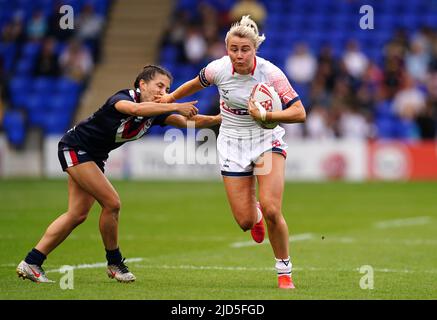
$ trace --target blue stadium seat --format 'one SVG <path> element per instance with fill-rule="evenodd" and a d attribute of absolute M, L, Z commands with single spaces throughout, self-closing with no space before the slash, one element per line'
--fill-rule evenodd
<path fill-rule="evenodd" d="M 1 43 L 0 41 L 0 54 L 3 58 L 3 68 L 6 73 L 10 72 L 12 70 L 15 56 L 17 48 L 17 45 L 13 43 Z"/>
<path fill-rule="evenodd" d="M 33 85 L 33 92 L 50 95 L 55 89 L 57 81 L 55 78 L 47 77 L 36 77 L 38 78 L 34 78 Z"/>
<path fill-rule="evenodd" d="M 58 79 L 57 80 L 55 86 L 55 91 L 58 93 L 73 93 L 77 95 L 80 94 L 81 89 L 81 85 L 74 81 L 68 78 L 63 77 Z"/>
<path fill-rule="evenodd" d="M 71 114 L 76 106 L 77 101 L 76 96 L 75 94 L 67 94 L 63 93 L 61 94 L 55 94 L 47 98 L 47 109 L 52 112 L 56 112 L 59 114 L 65 113 L 67 114 Z"/>
<path fill-rule="evenodd" d="M 25 108 L 28 114 L 29 118 L 29 124 L 33 126 L 39 126 L 43 123 L 44 116 L 47 110 L 47 101 L 46 96 L 47 95 L 43 94 L 34 93 L 29 95 L 26 103 Z"/>
<path fill-rule="evenodd" d="M 380 139 L 394 139 L 395 137 L 394 131 L 393 128 L 393 122 L 391 119 L 387 118 L 377 118 L 375 122 L 375 123 L 377 130 L 377 138 Z"/>
<path fill-rule="evenodd" d="M 29 87 L 31 84 L 31 78 L 25 77 L 15 77 L 10 81 L 9 86 L 9 90 L 10 100 L 12 104 L 13 107 L 21 107 L 25 105 L 27 101 L 27 92 L 29 91 Z"/>
<path fill-rule="evenodd" d="M 27 59 L 32 59 L 39 53 L 41 46 L 42 45 L 38 42 L 27 42 L 22 49 L 22 56 L 26 58 Z"/>
<path fill-rule="evenodd" d="M 5 130 L 8 141 L 14 146 L 19 147 L 23 145 L 25 141 L 26 135 L 26 122 L 25 117 L 23 113 L 19 111 L 9 111 L 7 110 L 4 115 L 3 122 L 3 126 Z"/>
<path fill-rule="evenodd" d="M 178 57 L 178 49 L 173 46 L 165 46 L 161 51 L 160 57 L 161 61 L 161 63 L 171 62 L 176 60 Z"/>
<path fill-rule="evenodd" d="M 48 135 L 53 134 L 61 134 L 65 133 L 68 129 L 70 125 L 70 115 L 67 115 L 55 113 L 47 113 L 44 118 L 44 120 L 42 126 L 44 133 L 44 134 Z"/>
<path fill-rule="evenodd" d="M 19 60 L 19 61 L 16 66 L 15 71 L 15 75 L 21 76 L 28 75 L 30 76 L 33 72 L 34 67 L 34 63 L 32 59 L 22 58 L 24 59 Z"/>

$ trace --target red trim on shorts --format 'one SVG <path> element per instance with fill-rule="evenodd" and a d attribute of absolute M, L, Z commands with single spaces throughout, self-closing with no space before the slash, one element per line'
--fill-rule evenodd
<path fill-rule="evenodd" d="M 276 153 L 280 154 L 285 158 L 287 158 L 287 154 L 286 150 L 282 149 L 283 148 L 273 147 L 270 151 L 274 153 Z"/>
<path fill-rule="evenodd" d="M 69 150 L 69 154 L 71 158 L 73 166 L 77 165 L 78 163 L 79 165 L 79 162 L 75 151 L 73 150 Z"/>

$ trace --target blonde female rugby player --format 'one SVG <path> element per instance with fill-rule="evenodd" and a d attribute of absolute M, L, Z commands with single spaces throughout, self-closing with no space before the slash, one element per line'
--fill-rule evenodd
<path fill-rule="evenodd" d="M 212 62 L 202 69 L 197 77 L 183 84 L 173 92 L 162 97 L 160 102 L 171 102 L 193 94 L 198 91 L 213 84 L 217 86 L 220 94 L 220 105 L 222 122 L 217 143 L 221 171 L 229 203 L 236 221 L 244 231 L 251 230 L 252 237 L 257 242 L 263 242 L 265 234 L 263 216 L 266 222 L 270 242 L 275 256 L 279 288 L 293 289 L 294 285 L 291 277 L 292 265 L 289 254 L 289 238 L 288 227 L 281 211 L 284 182 L 285 159 L 287 145 L 283 142 L 284 129 L 278 126 L 271 130 L 260 127 L 255 120 L 261 120 L 261 114 L 249 98 L 252 89 L 258 82 L 265 82 L 275 88 L 279 95 L 283 104 L 283 110 L 267 113 L 266 120 L 270 122 L 297 123 L 305 121 L 306 115 L 305 110 L 298 96 L 281 70 L 270 62 L 256 55 L 257 49 L 265 39 L 265 35 L 260 35 L 256 23 L 247 16 L 243 16 L 241 21 L 233 25 L 227 33 L 225 40 L 228 55 Z M 259 203 L 256 198 L 256 181 L 258 182 Z"/>

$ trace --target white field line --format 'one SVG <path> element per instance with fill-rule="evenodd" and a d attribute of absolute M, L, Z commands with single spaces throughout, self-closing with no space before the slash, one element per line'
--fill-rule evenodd
<path fill-rule="evenodd" d="M 382 221 L 375 223 L 375 227 L 379 229 L 394 228 L 401 227 L 405 227 L 417 225 L 422 225 L 427 224 L 431 221 L 431 217 L 427 216 L 422 216 L 424 217 L 419 217 L 400 219 Z"/>
<path fill-rule="evenodd" d="M 311 233 L 302 233 L 304 234 L 300 234 L 294 235 L 289 237 L 289 241 L 302 241 L 309 240 L 314 238 L 314 235 Z M 252 240 L 252 241 L 235 242 L 230 245 L 231 247 L 236 248 L 255 246 L 256 246 L 261 244 L 257 243 Z M 260 245 L 265 244 L 269 244 L 268 238 Z"/>
<path fill-rule="evenodd" d="M 160 265 L 138 264 L 134 264 L 134 268 L 152 269 L 159 270 L 165 269 L 170 270 L 201 270 L 224 271 L 273 271 L 276 269 L 272 267 L 253 267 L 231 266 L 213 266 L 191 265 Z M 293 271 L 303 271 L 326 272 L 359 272 L 360 268 L 353 268 L 349 269 L 345 268 L 332 268 L 310 267 L 293 267 Z M 374 268 L 374 272 L 389 273 L 422 273 L 437 274 L 437 269 L 425 270 L 394 269 L 387 268 Z M 106 262 L 98 262 L 100 263 L 86 264 L 82 264 L 74 266 L 69 266 L 73 269 L 92 269 L 105 268 L 107 264 Z M 126 262 L 142 262 L 149 259 L 139 257 L 135 258 L 126 259 Z M 61 268 L 47 270 L 46 273 L 60 272 Z M 4 264 L 0 267 L 11 266 L 16 266 L 16 264 Z"/>
<path fill-rule="evenodd" d="M 157 269 L 175 269 L 182 270 L 186 269 L 191 270 L 211 270 L 234 271 L 271 271 L 276 269 L 272 267 L 257 268 L 255 267 L 243 267 L 221 266 L 205 266 L 183 265 L 176 265 L 172 266 L 168 265 L 137 265 L 136 268 Z M 293 267 L 293 271 L 297 271 L 336 272 L 359 272 L 360 268 L 351 269 L 341 268 L 331 268 L 309 267 Z M 428 273 L 437 274 L 437 269 L 425 270 L 394 269 L 386 268 L 374 268 L 374 272 L 389 273 Z"/>
<path fill-rule="evenodd" d="M 107 262 L 102 262 L 100 263 L 87 264 L 83 264 L 72 266 L 68 266 L 72 269 L 89 269 L 100 268 L 104 268 L 107 266 Z M 142 258 L 138 257 L 139 258 L 130 258 L 125 260 L 125 262 L 129 263 L 130 262 L 140 262 L 146 259 Z M 55 269 L 47 270 L 46 273 L 55 272 L 60 272 L 61 268 L 57 268 L 59 269 Z"/>

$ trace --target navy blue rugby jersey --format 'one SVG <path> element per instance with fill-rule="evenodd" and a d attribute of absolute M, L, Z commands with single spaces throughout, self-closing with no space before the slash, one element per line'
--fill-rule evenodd
<path fill-rule="evenodd" d="M 166 126 L 165 120 L 172 113 L 167 113 L 151 117 L 143 117 L 130 115 L 119 112 L 114 106 L 118 101 L 125 100 L 135 102 L 139 102 L 139 94 L 134 90 L 125 89 L 118 92 L 109 98 L 103 106 L 88 118 L 69 130 L 62 138 L 60 142 L 68 145 L 72 147 L 77 147 L 87 152 L 91 155 L 99 159 L 107 159 L 110 151 L 115 149 L 127 142 L 141 138 L 148 130 L 151 126 L 156 125 Z"/>

